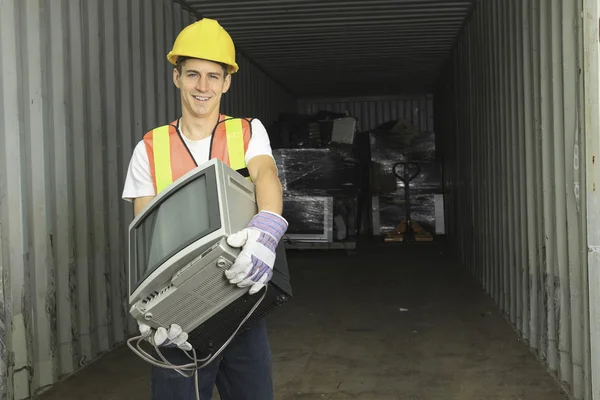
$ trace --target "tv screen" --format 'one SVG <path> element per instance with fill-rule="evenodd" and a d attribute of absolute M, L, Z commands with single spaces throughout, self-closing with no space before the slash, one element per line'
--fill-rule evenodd
<path fill-rule="evenodd" d="M 176 188 L 147 210 L 133 230 L 134 256 L 133 268 L 131 270 L 131 292 L 133 293 L 142 281 L 171 257 L 189 245 L 221 227 L 218 203 L 215 199 L 217 195 L 216 184 L 214 174 L 200 174 L 185 185 Z"/>

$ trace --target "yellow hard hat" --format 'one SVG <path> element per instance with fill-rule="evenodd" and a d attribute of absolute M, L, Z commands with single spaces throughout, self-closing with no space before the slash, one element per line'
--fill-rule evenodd
<path fill-rule="evenodd" d="M 238 71 L 239 67 L 236 63 L 235 58 L 235 47 L 233 41 L 227 32 L 216 20 L 205 18 L 184 28 L 177 37 L 172 49 L 167 56 L 168 61 L 173 65 L 177 65 L 177 60 L 179 56 L 204 59 L 228 65 L 228 72 L 232 74 Z"/>

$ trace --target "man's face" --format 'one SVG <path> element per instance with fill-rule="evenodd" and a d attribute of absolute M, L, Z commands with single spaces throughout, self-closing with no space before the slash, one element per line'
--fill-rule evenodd
<path fill-rule="evenodd" d="M 230 75 L 225 76 L 224 70 L 220 64 L 206 60 L 196 59 L 187 59 L 181 67 L 181 75 L 175 68 L 173 77 L 175 85 L 180 89 L 183 108 L 192 115 L 198 117 L 207 117 L 219 111 L 219 105 L 222 94 L 226 93 L 230 87 L 231 77 Z"/>

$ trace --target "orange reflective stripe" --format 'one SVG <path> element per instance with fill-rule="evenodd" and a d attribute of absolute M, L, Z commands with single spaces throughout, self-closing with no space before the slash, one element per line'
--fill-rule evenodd
<path fill-rule="evenodd" d="M 196 167 L 194 160 L 176 130 L 177 120 L 169 125 L 158 127 L 147 133 L 144 137 L 149 158 L 151 172 L 157 195 L 182 176 Z M 245 153 L 247 149 L 251 134 L 250 122 L 244 119 L 237 118 L 221 115 L 220 121 L 215 130 L 210 151 L 211 158 L 217 158 L 233 169 L 241 172 L 246 168 Z M 251 177 L 246 178 L 251 181 Z"/>
<path fill-rule="evenodd" d="M 171 154 L 169 130 L 169 126 L 163 126 L 153 130 L 153 147 L 155 175 L 157 195 L 159 193 L 167 187 L 173 182 L 173 177 L 171 163 Z"/>

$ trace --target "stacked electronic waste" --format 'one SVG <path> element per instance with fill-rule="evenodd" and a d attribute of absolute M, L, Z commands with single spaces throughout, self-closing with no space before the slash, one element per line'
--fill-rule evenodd
<path fill-rule="evenodd" d="M 406 217 L 405 183 L 394 174 L 393 170 L 396 165 L 396 172 L 404 178 L 404 165 L 397 165 L 399 162 L 412 163 L 407 168 L 408 175 L 415 174 L 414 179 L 409 182 L 409 196 L 410 218 L 423 233 L 421 237 L 423 241 L 431 241 L 433 237 L 444 233 L 443 200 L 441 166 L 436 158 L 435 143 L 435 135 L 431 132 L 422 132 L 408 121 L 397 120 L 369 132 L 370 142 L 372 180 L 371 184 L 372 228 L 374 235 L 384 237 L 390 241 L 402 241 L 402 235 L 395 235 L 401 223 Z M 403 225 L 400 229 L 406 229 Z"/>
<path fill-rule="evenodd" d="M 443 234 L 443 206 L 441 168 L 436 158 L 435 135 L 430 132 L 421 132 L 415 125 L 403 120 L 389 121 L 376 128 L 362 132 L 357 131 L 358 120 L 352 116 L 327 112 L 321 112 L 313 116 L 301 115 L 283 115 L 269 130 L 273 151 L 284 193 L 284 216 L 290 224 L 285 239 L 288 247 L 310 244 L 322 244 L 321 248 L 331 248 L 331 244 L 354 244 L 360 234 L 390 238 L 406 217 L 405 184 L 392 171 L 398 162 L 413 162 L 418 164 L 420 171 L 410 183 L 409 191 L 410 219 L 417 223 L 419 228 L 432 234 Z M 397 172 L 402 174 L 402 168 L 398 167 Z"/>
<path fill-rule="evenodd" d="M 354 144 L 357 127 L 357 122 L 355 118 L 337 114 L 321 113 L 314 116 L 282 116 L 278 122 L 269 129 L 275 159 L 284 194 L 284 205 L 283 216 L 289 221 L 289 227 L 284 240 L 288 248 L 335 248 L 350 249 L 354 247 L 354 241 L 356 225 L 357 201 L 360 183 L 359 165 Z"/>

